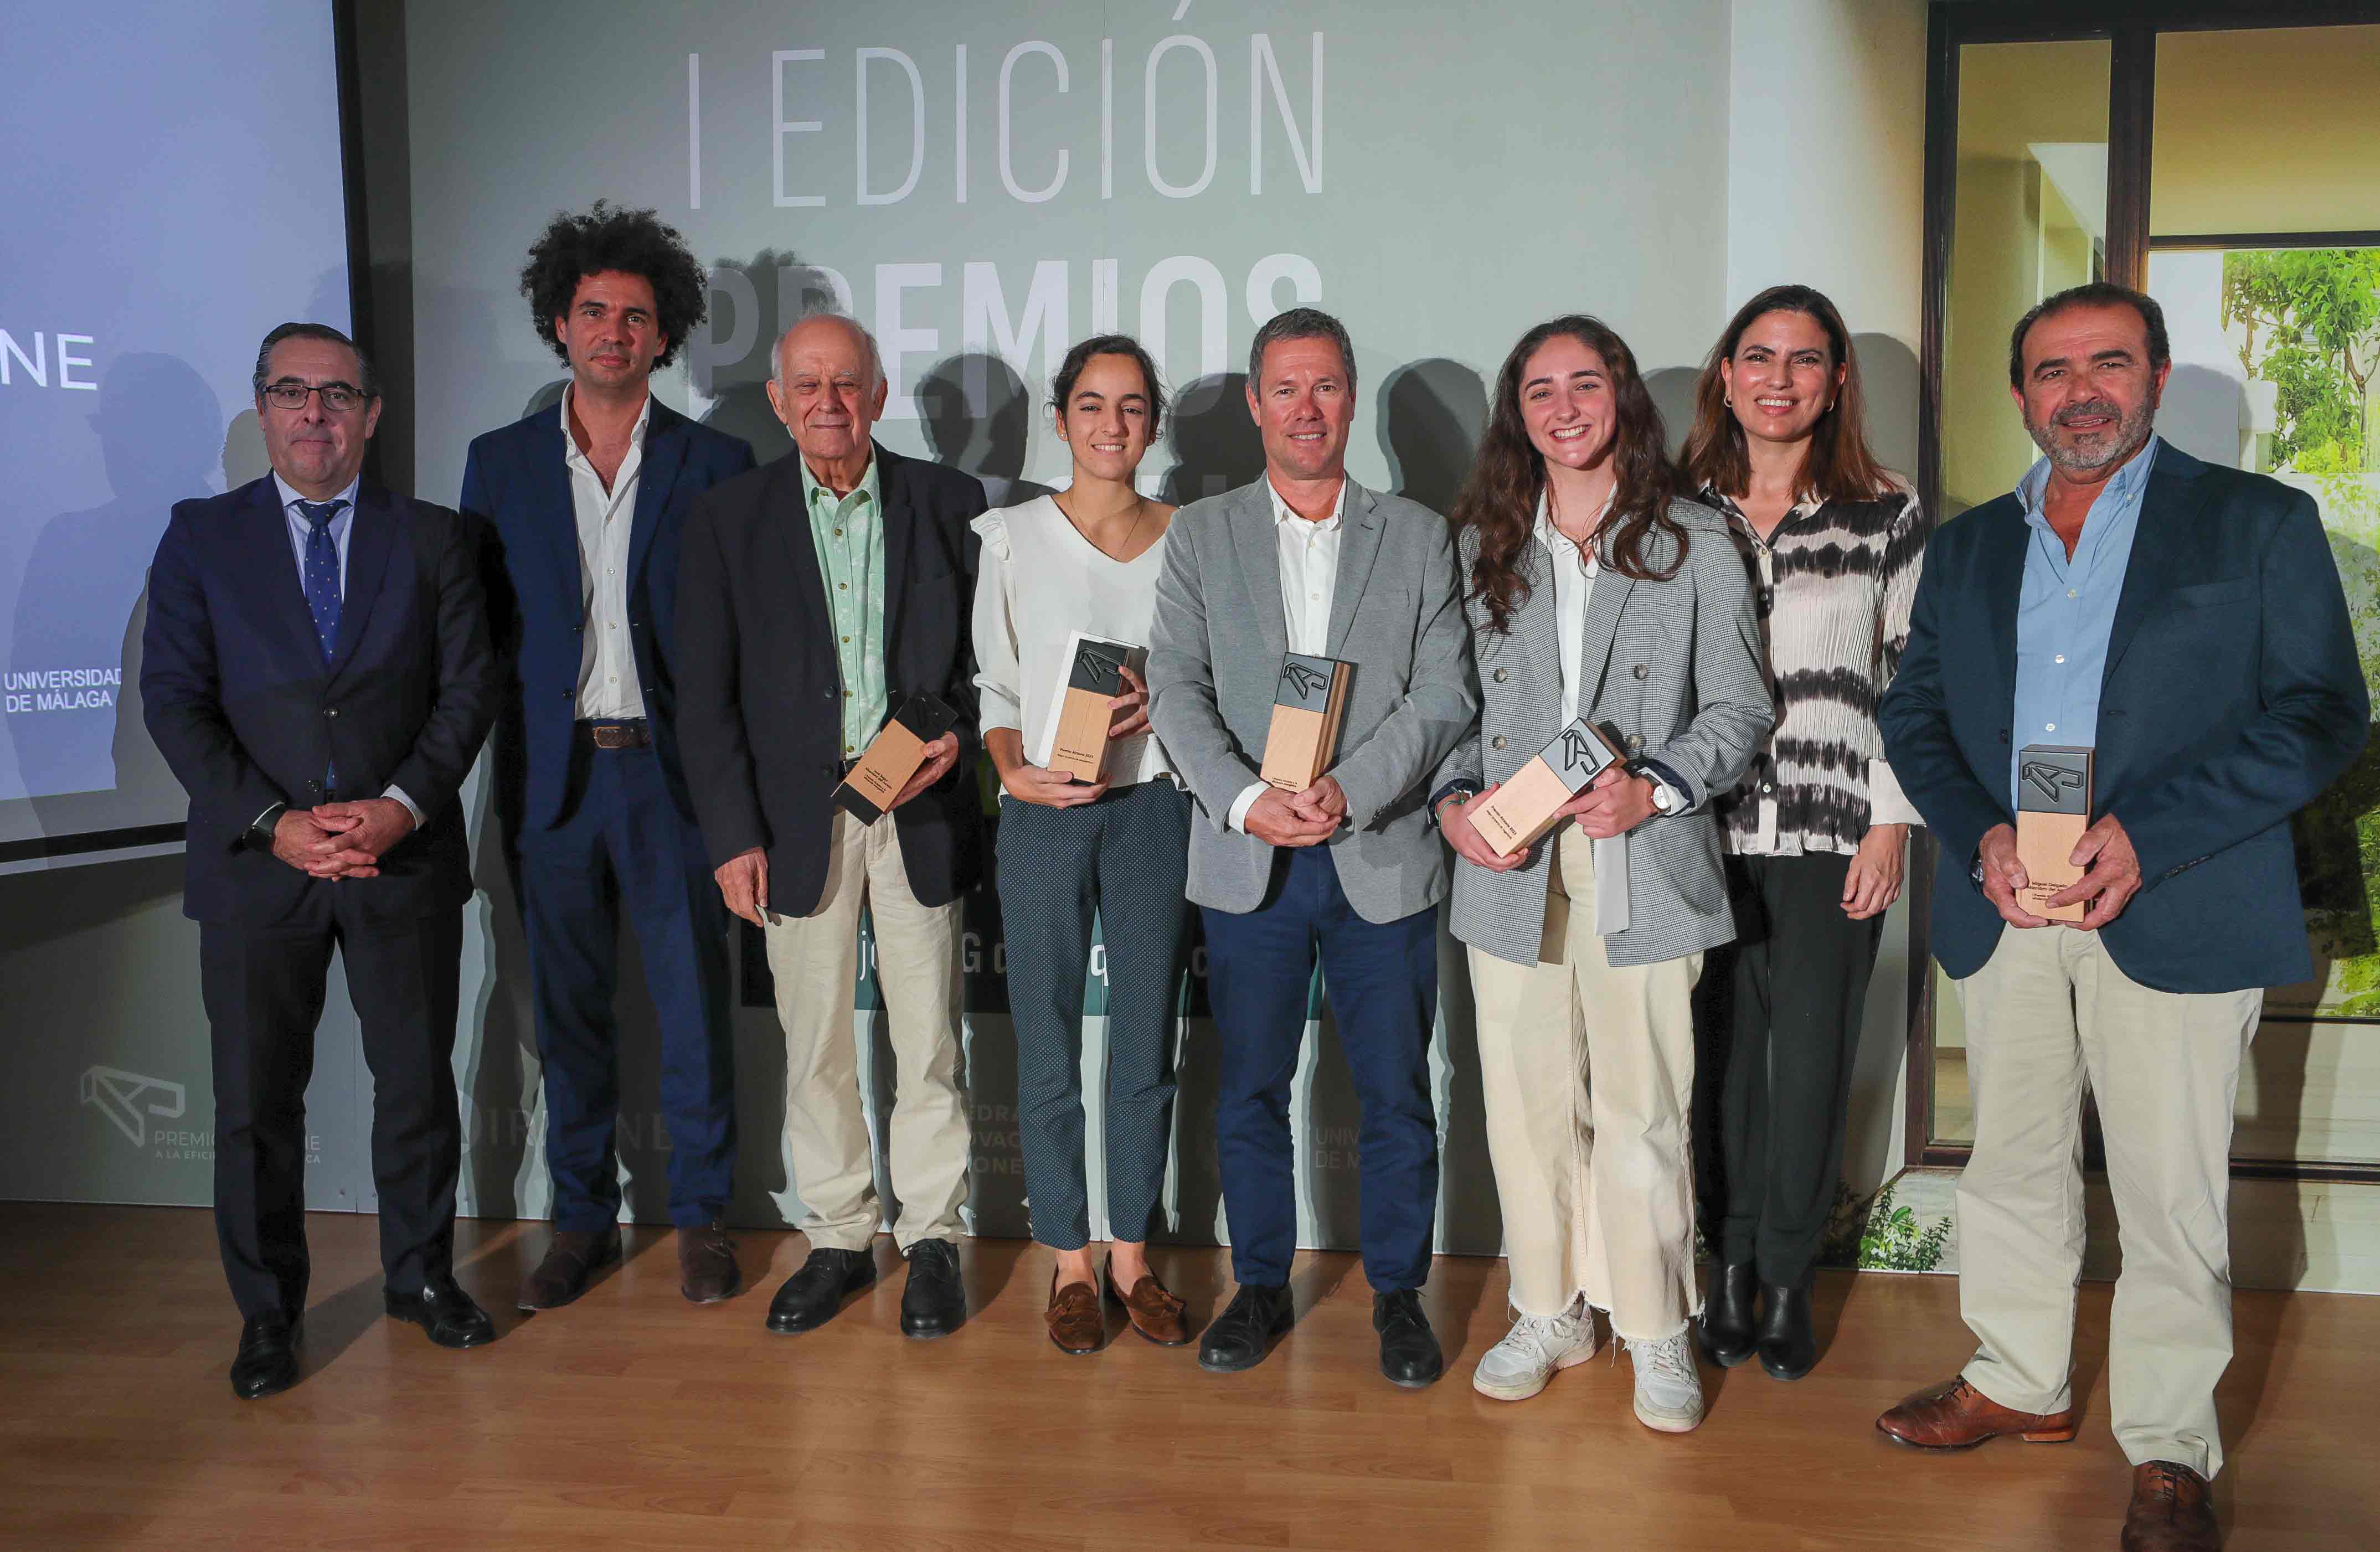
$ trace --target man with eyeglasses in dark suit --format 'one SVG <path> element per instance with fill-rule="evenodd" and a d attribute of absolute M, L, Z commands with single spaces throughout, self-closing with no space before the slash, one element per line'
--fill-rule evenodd
<path fill-rule="evenodd" d="M 382 403 L 365 357 L 343 333 L 317 323 L 286 323 L 265 336 L 252 379 L 271 474 L 223 495 L 177 503 L 152 566 L 141 679 L 147 730 L 188 794 L 185 913 L 199 922 L 201 989 L 210 1022 L 215 1107 L 215 1214 L 225 1272 L 245 1323 L 230 1376 L 235 1393 L 252 1400 L 293 1386 L 310 1269 L 304 1234 L 305 1095 L 333 950 L 341 954 L 373 1084 L 372 1157 L 387 1311 L 452 1349 L 493 1341 L 494 1326 L 454 1279 L 452 1242 L 461 1137 L 454 1073 L 463 905 L 473 891 L 457 791 L 489 730 L 496 688 L 474 545 L 456 513 L 394 495 L 360 477 Z"/>

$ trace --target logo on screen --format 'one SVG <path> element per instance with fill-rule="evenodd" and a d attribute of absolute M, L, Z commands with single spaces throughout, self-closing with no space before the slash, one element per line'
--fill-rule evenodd
<path fill-rule="evenodd" d="M 149 1141 L 148 1121 L 152 1118 L 173 1120 L 186 1115 L 187 1093 L 184 1085 L 97 1064 L 82 1073 L 79 1083 L 80 1103 L 97 1108 L 136 1147 L 146 1147 Z"/>
<path fill-rule="evenodd" d="M 2079 771 L 2054 763 L 2043 761 L 2027 761 L 2022 767 L 2022 781 L 2040 793 L 2045 801 L 2058 803 L 2081 794 L 2083 778 Z"/>

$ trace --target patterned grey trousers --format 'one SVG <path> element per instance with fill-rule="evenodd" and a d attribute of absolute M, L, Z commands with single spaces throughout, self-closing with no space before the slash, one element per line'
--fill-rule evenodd
<path fill-rule="evenodd" d="M 1113 1237 L 1133 1243 L 1145 1239 L 1165 1174 L 1174 1092 L 1172 1042 L 1187 915 L 1188 798 L 1161 778 L 1111 792 L 1092 804 L 1062 810 L 1002 798 L 997 835 L 997 877 L 1005 932 L 1009 999 L 1016 1042 L 1022 1154 L 1034 1237 L 1057 1250 L 1081 1249 L 1089 1240 L 1081 1075 L 1082 1018 L 1095 913 L 1106 956 L 1108 1074 L 1104 1128 L 1108 1219 Z"/>

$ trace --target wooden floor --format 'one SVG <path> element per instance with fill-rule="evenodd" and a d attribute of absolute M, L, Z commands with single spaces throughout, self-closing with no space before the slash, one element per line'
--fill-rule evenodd
<path fill-rule="evenodd" d="M 2087 1421 L 2080 1441 L 1933 1457 L 1888 1447 L 1871 1419 L 1909 1389 L 1953 1372 L 1968 1352 L 1951 1279 L 1829 1275 L 1819 1295 L 1823 1366 L 1791 1387 L 1750 1368 L 1705 1374 L 1711 1416 L 1696 1435 L 1657 1437 L 1632 1419 L 1627 1361 L 1567 1370 L 1535 1401 L 1497 1404 L 1469 1388 L 1470 1369 L 1503 1330 L 1501 1262 L 1442 1258 L 1427 1298 L 1450 1355 L 1449 1378 L 1426 1393 L 1398 1391 L 1377 1376 L 1366 1286 L 1347 1255 L 1301 1257 L 1298 1328 L 1258 1371 L 1224 1378 L 1126 1334 L 1099 1356 L 1067 1358 L 1041 1336 L 1048 1255 L 1018 1243 L 974 1242 L 965 1251 L 978 1315 L 949 1340 L 915 1344 L 897 1334 L 898 1272 L 825 1329 L 796 1339 L 764 1331 L 766 1299 L 804 1254 L 795 1235 L 742 1236 L 749 1292 L 720 1307 L 684 1304 L 666 1232 L 636 1232 L 629 1261 L 575 1306 L 524 1320 L 508 1300 L 544 1226 L 463 1223 L 461 1279 L 499 1319 L 499 1344 L 455 1354 L 380 1316 L 373 1219 L 318 1214 L 305 1383 L 265 1402 L 237 1401 L 224 1377 L 237 1329 L 202 1210 L 0 1206 L 0 1546 L 14 1548 L 328 1549 L 802 1548 L 808 1552 L 1222 1549 L 1706 1548 L 1720 1551 L 2114 1548 L 2129 1476 L 2107 1431 L 2103 1344 L 2109 1289 L 2086 1286 L 2080 1349 Z M 2243 1291 L 2237 1303 L 2238 1354 L 2220 1398 L 2232 1460 L 2216 1491 L 2230 1548 L 2365 1552 L 2380 1545 L 2380 1301 Z M 1228 1275 L 1221 1252 L 1162 1249 L 1159 1266 L 1203 1316 Z"/>

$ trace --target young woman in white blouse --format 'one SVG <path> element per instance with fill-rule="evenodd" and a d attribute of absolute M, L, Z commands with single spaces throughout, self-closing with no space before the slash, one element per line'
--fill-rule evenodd
<path fill-rule="evenodd" d="M 1056 376 L 1054 428 L 1073 454 L 1073 480 L 1062 491 L 975 519 L 983 546 L 972 622 L 985 743 L 1003 786 L 996 842 L 1011 1010 L 1017 1044 L 1021 1147 L 1035 1238 L 1057 1252 L 1047 1323 L 1051 1341 L 1071 1354 L 1095 1352 L 1106 1338 L 1100 1272 L 1090 1249 L 1080 1073 L 1083 997 L 1095 912 L 1107 955 L 1109 1060 L 1104 1145 L 1110 1243 L 1105 1292 L 1123 1304 L 1135 1332 L 1164 1346 L 1188 1341 L 1183 1306 L 1148 1267 L 1145 1240 L 1165 1170 L 1174 1089 L 1171 1037 L 1184 941 L 1189 806 L 1148 729 L 1146 685 L 1132 668 L 1112 705 L 1105 780 L 1088 784 L 1046 766 L 1075 633 L 1132 647 L 1147 646 L 1171 507 L 1140 495 L 1134 476 L 1160 427 L 1165 399 L 1149 356 L 1130 337 L 1105 334 L 1075 346 Z"/>
<path fill-rule="evenodd" d="M 1699 1172 L 1708 1240 L 1718 1257 L 1701 1329 L 1706 1352 L 1724 1366 L 1757 1356 L 1773 1378 L 1798 1379 L 1817 1362 L 1810 1303 L 1812 1277 L 1836 1193 L 1853 1062 L 1885 911 L 1900 891 L 1908 826 L 1921 821 L 1885 760 L 1876 708 L 1905 646 L 1928 527 L 1913 494 L 1877 463 L 1866 443 L 1861 380 L 1848 331 L 1832 302 L 1809 286 L 1780 285 L 1755 295 L 1732 319 L 1706 362 L 1682 464 L 1690 490 L 1724 516 L 1753 582 L 1779 721 L 1741 783 L 1716 798 L 1740 940 L 1712 962 L 1698 1011 L 1715 1117 Z"/>

